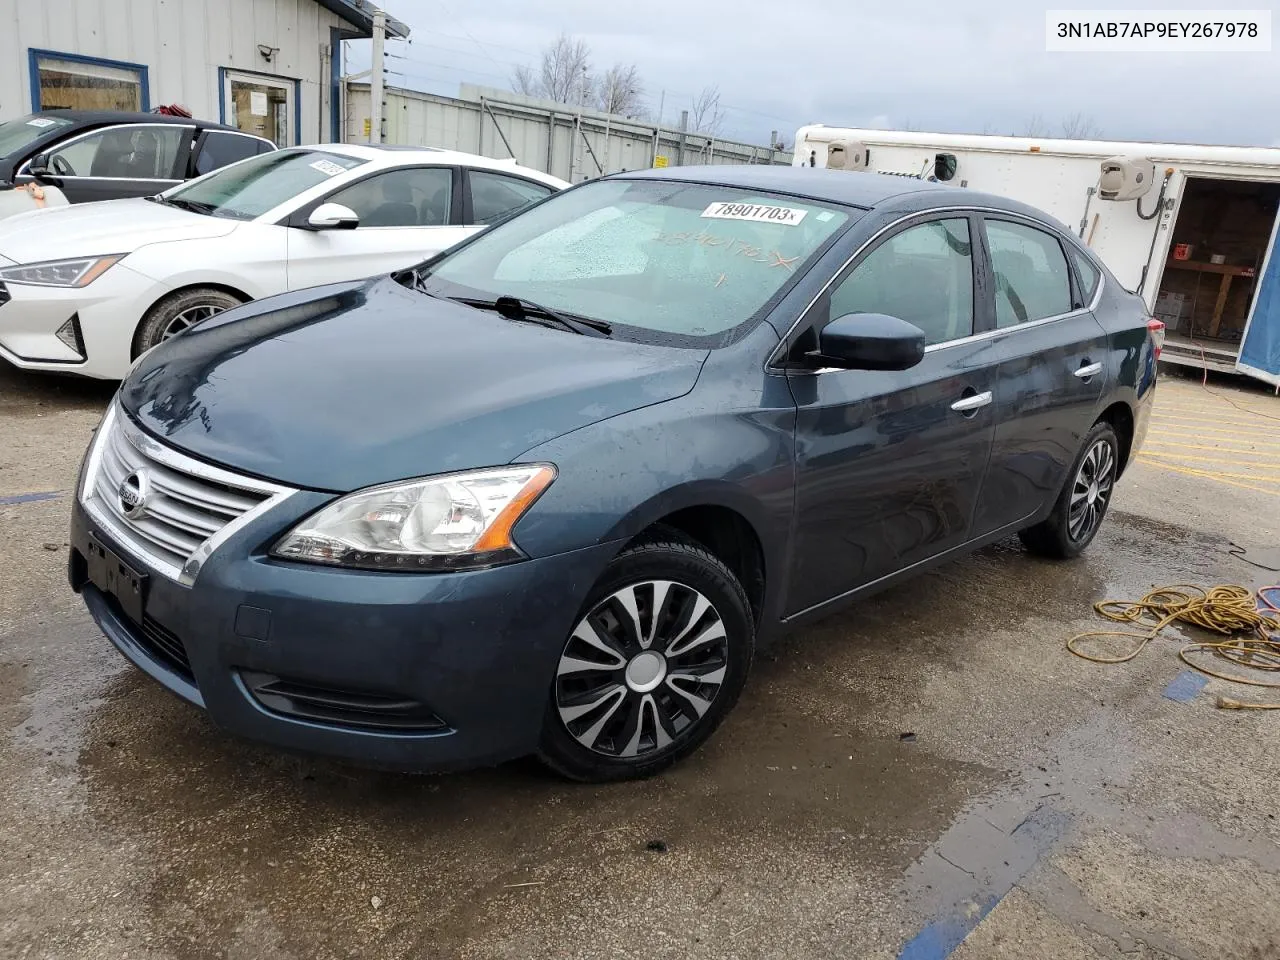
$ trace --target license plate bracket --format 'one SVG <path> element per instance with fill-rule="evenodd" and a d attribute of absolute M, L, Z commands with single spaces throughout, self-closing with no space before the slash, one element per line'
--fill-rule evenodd
<path fill-rule="evenodd" d="M 87 562 L 89 581 L 107 596 L 115 598 L 124 614 L 137 625 L 142 624 L 148 575 L 137 571 L 95 537 L 90 534 L 87 546 Z"/>

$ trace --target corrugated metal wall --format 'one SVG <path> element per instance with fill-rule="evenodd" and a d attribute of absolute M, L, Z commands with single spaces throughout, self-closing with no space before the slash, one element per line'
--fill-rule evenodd
<path fill-rule="evenodd" d="M 218 68 L 223 67 L 301 81 L 301 137 L 303 144 L 328 138 L 328 114 L 320 115 L 327 102 L 329 71 L 322 63 L 322 47 L 330 43 L 330 26 L 350 27 L 312 0 L 0 0 L 0 121 L 29 113 L 32 103 L 29 75 L 30 48 L 142 64 L 148 66 L 151 107 L 174 102 L 187 106 L 198 118 L 219 119 Z M 269 63 L 259 52 L 258 44 L 278 49 Z"/>
<path fill-rule="evenodd" d="M 582 137 L 576 130 L 577 110 L 507 92 L 463 85 L 458 99 L 396 88 L 386 90 L 384 137 L 387 143 L 455 149 L 501 159 L 513 155 L 519 163 L 576 182 L 605 173 L 652 167 L 656 156 L 666 156 L 669 165 L 713 163 L 718 164 L 758 163 L 788 165 L 792 156 L 764 146 L 717 140 L 587 110 L 582 116 Z M 366 123 L 370 115 L 369 85 L 351 83 L 347 89 L 345 142 L 367 142 Z"/>

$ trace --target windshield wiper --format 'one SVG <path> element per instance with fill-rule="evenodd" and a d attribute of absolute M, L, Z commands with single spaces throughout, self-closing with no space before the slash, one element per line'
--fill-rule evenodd
<path fill-rule="evenodd" d="M 154 202 L 205 215 L 213 215 L 217 208 L 212 204 L 180 198 L 167 198 L 160 194 L 145 198 Z"/>
<path fill-rule="evenodd" d="M 479 309 L 492 310 L 513 321 L 537 323 L 541 325 L 554 327 L 589 336 L 608 336 L 612 331 L 611 325 L 599 319 L 557 311 L 527 299 L 506 295 L 491 300 L 458 297 L 448 298 Z"/>

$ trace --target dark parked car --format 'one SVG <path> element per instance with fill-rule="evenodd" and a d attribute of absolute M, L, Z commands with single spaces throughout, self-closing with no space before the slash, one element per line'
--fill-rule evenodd
<path fill-rule="evenodd" d="M 0 183 L 24 185 L 35 180 L 60 188 L 71 203 L 154 195 L 188 179 L 251 156 L 277 149 L 273 143 L 226 126 L 182 117 L 150 113 L 56 110 L 34 114 L 0 124 Z"/>
<path fill-rule="evenodd" d="M 1036 553 L 1070 558 L 1088 546 L 1147 427 L 1162 329 L 1063 226 L 1014 201 L 900 178 L 819 170 L 741 166 L 637 172 L 586 183 L 554 196 L 407 273 L 267 298 L 214 317 L 144 355 L 123 385 L 86 457 L 73 516 L 70 580 L 107 636 L 138 667 L 235 734 L 378 765 L 438 770 L 533 754 L 573 779 L 604 780 L 649 775 L 696 748 L 718 725 L 742 691 L 757 643 L 889 584 L 1016 532 Z"/>

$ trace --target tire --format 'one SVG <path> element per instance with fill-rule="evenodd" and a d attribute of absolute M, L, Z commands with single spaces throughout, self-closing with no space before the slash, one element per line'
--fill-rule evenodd
<path fill-rule="evenodd" d="M 630 545 L 612 561 L 588 597 L 557 662 L 544 718 L 539 755 L 545 764 L 568 779 L 595 783 L 644 778 L 657 773 L 696 750 L 711 735 L 736 702 L 747 678 L 754 651 L 754 623 L 745 590 L 727 566 L 703 547 L 670 530 L 662 530 Z M 656 624 L 650 613 L 656 604 L 659 614 Z"/>
<path fill-rule="evenodd" d="M 216 288 L 199 287 L 179 291 L 164 298 L 154 305 L 145 315 L 136 332 L 132 350 L 133 359 L 194 323 L 241 304 L 243 300 L 230 293 Z"/>
<path fill-rule="evenodd" d="M 1058 559 L 1068 559 L 1078 556 L 1095 537 L 1109 508 L 1119 467 L 1119 442 L 1112 425 L 1099 421 L 1087 435 L 1050 516 L 1040 523 L 1021 531 L 1019 536 L 1029 551 L 1038 555 Z M 1095 477 L 1100 478 L 1097 484 L 1092 483 Z"/>

